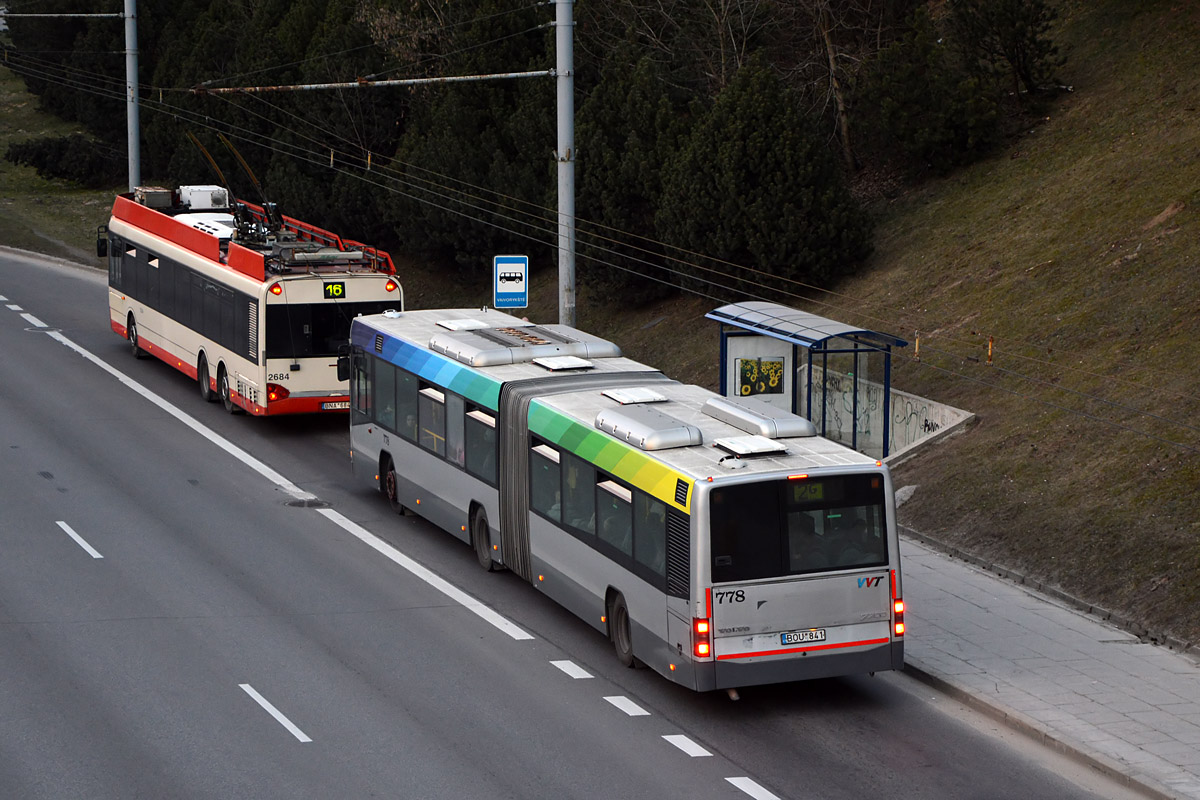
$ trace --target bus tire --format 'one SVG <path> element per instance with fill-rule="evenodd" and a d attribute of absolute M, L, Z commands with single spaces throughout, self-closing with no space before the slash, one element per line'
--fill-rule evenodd
<path fill-rule="evenodd" d="M 212 402 L 216 399 L 216 395 L 212 390 L 210 383 L 210 377 L 208 363 L 205 356 L 201 353 L 197 369 L 197 377 L 201 399 L 206 402 Z"/>
<path fill-rule="evenodd" d="M 485 511 L 482 507 L 477 507 L 471 515 L 471 542 L 476 554 L 480 566 L 486 571 L 491 572 L 496 570 L 497 566 L 491 556 L 490 534 Z"/>
<path fill-rule="evenodd" d="M 244 410 L 234 402 L 231 391 L 227 371 L 225 367 L 222 363 L 218 369 L 218 393 L 221 401 L 226 411 L 232 414 L 238 414 Z"/>
<path fill-rule="evenodd" d="M 382 480 L 382 489 L 392 510 L 397 514 L 404 515 L 407 510 L 400 502 L 398 492 L 398 481 L 393 460 L 385 454 L 381 470 Z"/>
<path fill-rule="evenodd" d="M 138 334 L 135 321 L 132 313 L 130 313 L 127 322 L 127 338 L 130 344 L 132 354 L 135 359 L 143 359 L 147 354 L 139 346 Z"/>
<path fill-rule="evenodd" d="M 616 593 L 611 601 L 608 614 L 609 624 L 609 635 L 618 659 L 623 666 L 630 668 L 635 667 L 636 660 L 634 656 L 629 615 L 626 602 L 622 594 Z"/>

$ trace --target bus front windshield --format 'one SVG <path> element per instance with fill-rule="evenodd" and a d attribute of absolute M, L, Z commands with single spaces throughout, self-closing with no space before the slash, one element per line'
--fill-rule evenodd
<path fill-rule="evenodd" d="M 883 566 L 888 562 L 883 476 L 879 474 L 855 474 L 794 479 L 778 479 L 716 487 L 710 492 L 710 519 L 713 583 L 734 582 L 834 570 Z"/>
<path fill-rule="evenodd" d="M 355 303 L 341 302 L 268 304 L 266 316 L 266 358 L 332 357 L 338 355 L 339 347 L 348 344 L 351 324 L 355 316 L 381 313 L 385 310 L 396 307 L 396 301 L 376 301 Z"/>

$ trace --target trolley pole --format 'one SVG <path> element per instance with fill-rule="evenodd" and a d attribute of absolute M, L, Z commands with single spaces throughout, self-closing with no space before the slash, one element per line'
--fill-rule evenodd
<path fill-rule="evenodd" d="M 573 77 L 573 0 L 556 0 L 557 163 L 558 183 L 559 320 L 560 324 L 576 326 L 575 269 L 575 169 Z"/>

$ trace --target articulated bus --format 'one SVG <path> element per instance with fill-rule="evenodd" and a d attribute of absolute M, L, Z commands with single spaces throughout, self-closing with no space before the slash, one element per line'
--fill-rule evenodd
<path fill-rule="evenodd" d="M 230 199 L 226 189 L 218 186 L 185 186 L 175 190 L 145 186 L 116 198 L 108 225 L 101 228 L 97 255 L 108 256 L 110 325 L 115 332 L 127 339 L 134 357 L 154 356 L 198 381 L 201 395 L 206 401 L 220 400 L 229 412 L 266 415 L 347 411 L 349 386 L 337 376 L 337 353 L 348 340 L 351 320 L 357 315 L 403 308 L 403 292 L 388 254 L 279 214 L 272 205 L 258 206 Z"/>
<path fill-rule="evenodd" d="M 473 546 L 482 568 L 508 568 L 609 637 L 622 664 L 646 664 L 667 678 L 695 690 L 710 690 L 902 668 L 904 631 L 901 574 L 891 478 L 884 464 L 817 435 L 810 421 L 751 398 L 728 398 L 670 380 L 659 371 L 624 357 L 614 344 L 563 325 L 536 325 L 492 309 L 395 311 L 354 319 L 345 369 L 350 379 L 352 464 L 355 476 L 384 493 L 395 511 L 413 511 Z"/>

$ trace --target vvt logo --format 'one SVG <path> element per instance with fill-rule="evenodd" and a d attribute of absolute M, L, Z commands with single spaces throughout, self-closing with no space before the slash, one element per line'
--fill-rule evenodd
<path fill-rule="evenodd" d="M 882 576 L 877 576 L 873 577 L 865 577 L 857 579 L 859 588 L 868 587 L 877 587 L 882 579 Z"/>

